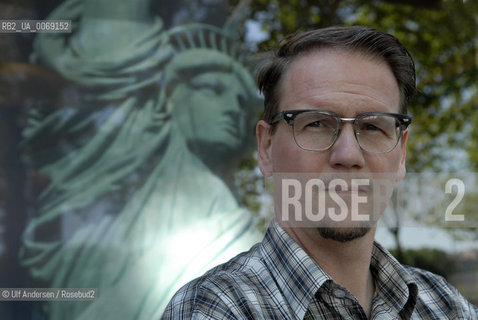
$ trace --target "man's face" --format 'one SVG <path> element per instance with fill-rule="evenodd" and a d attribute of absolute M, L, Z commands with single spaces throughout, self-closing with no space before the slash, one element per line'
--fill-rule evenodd
<path fill-rule="evenodd" d="M 387 112 L 398 113 L 400 99 L 398 86 L 390 69 L 384 62 L 366 55 L 341 50 L 321 49 L 297 57 L 283 76 L 279 87 L 280 97 L 280 110 L 311 109 L 331 111 L 342 117 L 354 118 L 358 115 L 367 112 Z M 369 174 L 384 173 L 390 175 L 395 182 L 401 180 L 405 174 L 405 147 L 407 132 L 405 132 L 402 140 L 392 152 L 381 154 L 373 154 L 362 151 L 355 137 L 352 123 L 342 124 L 342 129 L 334 145 L 329 150 L 316 152 L 300 149 L 294 140 L 292 128 L 283 120 L 276 124 L 276 131 L 272 134 L 267 123 L 261 121 L 257 127 L 260 169 L 265 176 L 281 173 L 325 173 L 338 176 L 346 174 Z"/>

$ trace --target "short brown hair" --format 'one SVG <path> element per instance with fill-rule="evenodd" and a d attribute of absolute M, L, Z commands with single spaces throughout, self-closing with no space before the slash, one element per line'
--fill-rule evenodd
<path fill-rule="evenodd" d="M 400 112 L 406 114 L 408 104 L 416 91 L 415 80 L 415 68 L 413 60 L 406 48 L 392 35 L 378 31 L 368 27 L 357 26 L 349 27 L 332 27 L 314 30 L 308 32 L 297 34 L 283 42 L 270 60 L 260 68 L 257 77 L 258 86 L 264 97 L 264 120 L 270 124 L 274 115 L 279 112 L 279 87 L 281 78 L 288 69 L 294 58 L 303 53 L 318 49 L 325 48 L 341 49 L 363 53 L 384 60 L 390 68 L 397 82 L 400 93 Z"/>

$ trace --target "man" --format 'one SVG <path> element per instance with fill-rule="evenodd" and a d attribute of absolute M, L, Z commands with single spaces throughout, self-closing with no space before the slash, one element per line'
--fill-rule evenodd
<path fill-rule="evenodd" d="M 364 27 L 333 27 L 296 35 L 284 43 L 273 58 L 259 73 L 259 86 L 265 97 L 264 119 L 257 124 L 258 160 L 261 171 L 266 176 L 274 176 L 276 182 L 295 173 L 299 177 L 307 176 L 324 178 L 325 184 L 318 183 L 320 179 L 313 180 L 319 191 L 311 200 L 316 200 L 321 191 L 327 193 L 327 203 L 338 194 L 347 206 L 354 197 L 370 197 L 373 187 L 330 187 L 330 177 L 338 177 L 347 183 L 354 177 L 376 177 L 383 174 L 393 183 L 404 177 L 409 118 L 406 114 L 407 105 L 415 91 L 415 74 L 413 61 L 405 48 L 392 36 Z M 374 241 L 376 222 L 371 212 L 367 212 L 369 219 L 334 219 L 337 207 L 328 210 L 329 218 L 313 204 L 309 204 L 322 219 L 315 220 L 305 213 L 311 223 L 299 224 L 303 214 L 293 215 L 294 206 L 284 205 L 290 194 L 275 192 L 274 199 L 276 218 L 272 222 L 262 242 L 223 265 L 218 266 L 181 289 L 172 300 L 163 315 L 163 319 L 478 319 L 478 311 L 442 278 L 425 271 L 402 266 L 383 248 Z"/>

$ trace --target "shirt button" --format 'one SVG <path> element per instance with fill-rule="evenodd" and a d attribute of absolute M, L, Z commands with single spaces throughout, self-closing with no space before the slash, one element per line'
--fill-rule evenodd
<path fill-rule="evenodd" d="M 345 297 L 346 296 L 346 292 L 344 290 L 340 289 L 335 289 L 333 293 L 335 297 L 341 299 Z"/>

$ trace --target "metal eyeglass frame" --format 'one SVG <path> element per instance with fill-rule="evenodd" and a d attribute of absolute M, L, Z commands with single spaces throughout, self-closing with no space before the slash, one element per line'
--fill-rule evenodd
<path fill-rule="evenodd" d="M 403 133 L 412 122 L 412 116 L 405 114 L 381 112 L 368 112 L 360 114 L 354 118 L 343 118 L 332 112 L 328 111 L 312 109 L 301 109 L 297 110 L 285 110 L 275 115 L 269 123 L 271 126 L 283 119 L 293 128 L 295 116 L 305 112 L 311 112 L 323 114 L 331 116 L 337 120 L 338 128 L 331 143 L 328 147 L 321 149 L 311 149 L 300 146 L 295 137 L 295 133 L 293 129 L 294 140 L 298 146 L 302 149 L 310 151 L 325 151 L 331 148 L 335 143 L 339 135 L 344 122 L 349 122 L 353 123 L 355 137 L 361 149 L 366 152 L 376 154 L 381 154 L 388 153 L 394 150 L 402 137 Z M 357 136 L 359 134 L 357 127 L 358 120 L 368 116 L 373 116 L 375 115 L 385 115 L 394 117 L 399 122 L 400 133 L 394 146 L 390 150 L 383 152 L 375 152 L 364 149 Z"/>

